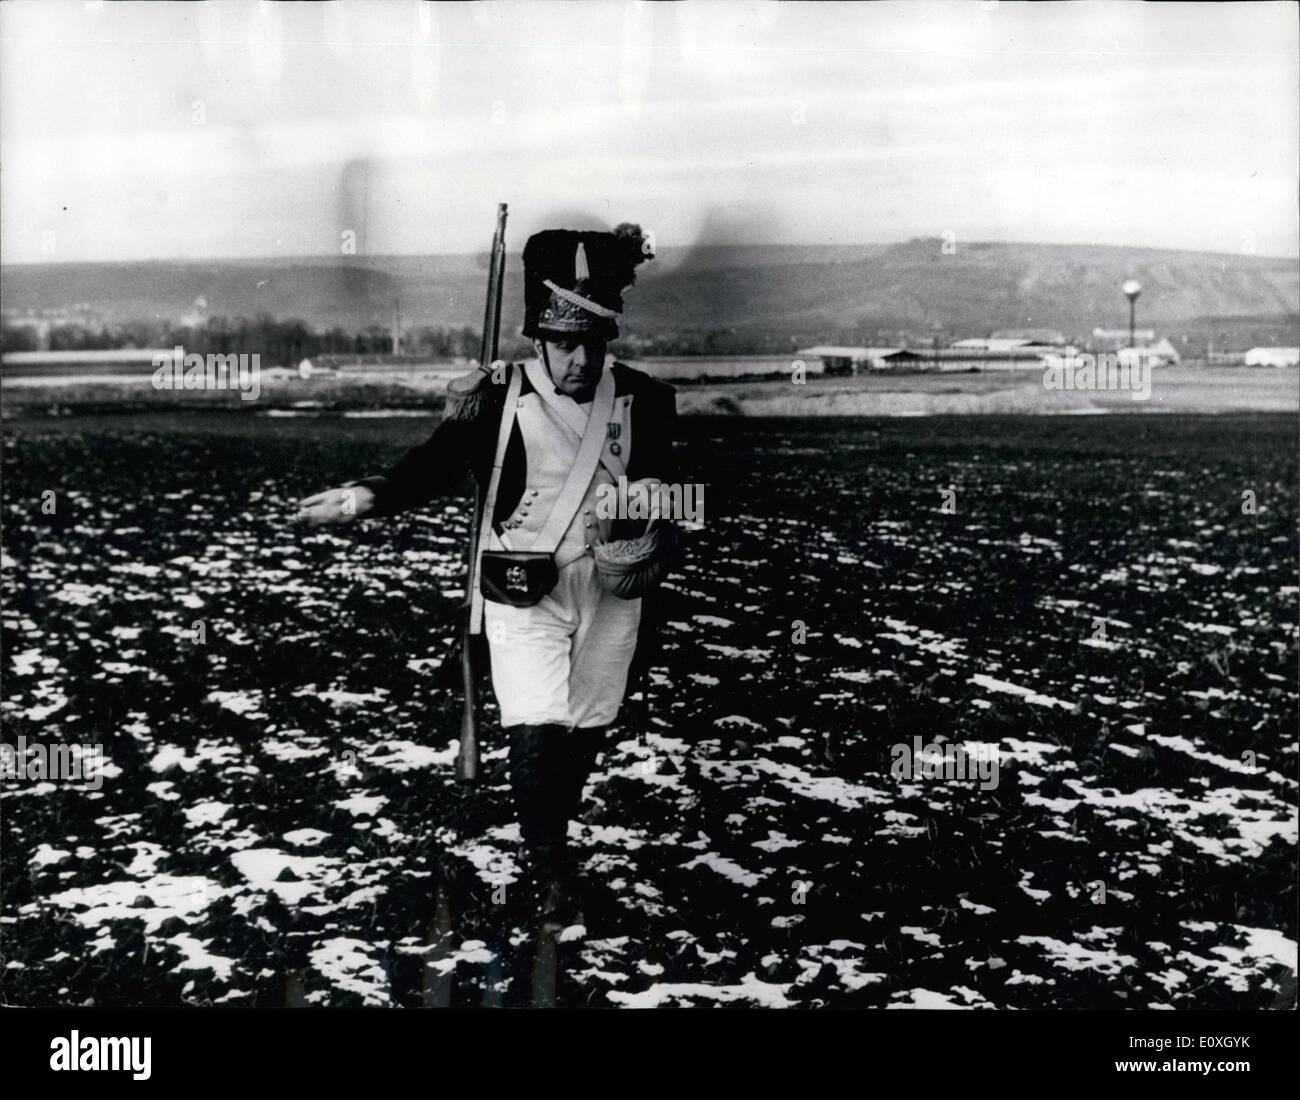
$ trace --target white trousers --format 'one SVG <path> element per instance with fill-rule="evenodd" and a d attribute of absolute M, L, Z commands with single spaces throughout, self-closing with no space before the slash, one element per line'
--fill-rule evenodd
<path fill-rule="evenodd" d="M 560 570 L 556 586 L 536 606 L 520 609 L 491 601 L 484 602 L 484 627 L 489 643 L 493 684 L 503 726 L 557 723 L 576 728 L 605 726 L 614 723 L 625 691 L 641 614 L 641 599 L 624 600 L 603 591 L 592 559 L 588 554 Z"/>

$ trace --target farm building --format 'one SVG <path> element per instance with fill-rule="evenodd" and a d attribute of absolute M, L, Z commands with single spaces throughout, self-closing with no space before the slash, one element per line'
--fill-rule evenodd
<path fill-rule="evenodd" d="M 820 345 L 799 350 L 795 354 L 802 359 L 819 359 L 826 374 L 856 374 L 861 371 L 892 369 L 916 358 L 917 353 L 894 347 L 863 347 Z"/>
<path fill-rule="evenodd" d="M 299 373 L 305 377 L 318 372 L 359 373 L 371 371 L 406 371 L 417 370 L 444 371 L 457 364 L 432 360 L 421 356 L 381 353 L 345 353 L 341 354 L 322 354 L 302 359 L 298 366 Z M 469 364 L 463 363 L 457 366 L 462 371 L 469 369 Z"/>
<path fill-rule="evenodd" d="M 1300 348 L 1294 347 L 1255 347 L 1245 353 L 1244 363 L 1248 366 L 1292 367 L 1300 365 Z"/>
<path fill-rule="evenodd" d="M 995 353 L 1005 353 L 1028 348 L 1049 351 L 1058 350 L 1057 345 L 1042 345 L 1028 338 L 1020 337 L 1007 338 L 1003 337 L 962 339 L 948 346 L 957 349 L 979 350 Z"/>
<path fill-rule="evenodd" d="M 908 349 L 826 346 L 807 348 L 795 353 L 801 357 L 816 357 L 822 360 L 827 374 L 855 374 L 867 370 L 933 370 L 944 372 L 984 370 L 1034 369 L 1044 366 L 1046 355 L 1056 352 L 1055 348 L 1028 344 L 1019 340 L 1000 341 L 978 338 L 961 341 L 951 346 L 934 348 L 917 347 Z"/>
<path fill-rule="evenodd" d="M 1117 350 L 1118 359 L 1121 365 L 1139 365 L 1151 367 L 1176 366 L 1180 361 L 1180 355 L 1167 338 L 1163 338 L 1150 346 L 1140 346 L 1136 348 L 1124 347 Z"/>
<path fill-rule="evenodd" d="M 1011 341 L 991 340 L 960 341 L 949 347 L 916 351 L 921 366 L 946 372 L 985 370 L 1005 370 L 1040 369 L 1046 364 L 1046 356 L 1060 353 L 1061 349 Z"/>
<path fill-rule="evenodd" d="M 1128 329 L 1104 329 L 1099 327 L 1094 329 L 1087 343 L 1086 351 L 1095 352 L 1116 352 L 1130 345 L 1130 334 Z M 1135 329 L 1131 340 L 1140 348 L 1154 343 L 1156 338 L 1155 329 Z"/>
<path fill-rule="evenodd" d="M 994 331 L 990 336 L 990 340 L 1023 340 L 1028 344 L 1038 346 L 1063 347 L 1067 342 L 1065 336 L 1060 331 L 1047 328 L 1024 328 L 1022 329 L 1005 329 Z"/>

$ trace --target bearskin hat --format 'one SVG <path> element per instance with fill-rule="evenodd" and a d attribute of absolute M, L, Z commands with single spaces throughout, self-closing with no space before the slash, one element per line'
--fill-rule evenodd
<path fill-rule="evenodd" d="M 635 282 L 636 266 L 653 256 L 648 239 L 637 224 L 622 223 L 611 232 L 560 230 L 543 230 L 529 238 L 522 253 L 525 272 L 525 318 L 522 334 L 529 338 L 595 335 L 610 339 L 618 336 L 617 317 L 622 313 L 624 291 Z"/>

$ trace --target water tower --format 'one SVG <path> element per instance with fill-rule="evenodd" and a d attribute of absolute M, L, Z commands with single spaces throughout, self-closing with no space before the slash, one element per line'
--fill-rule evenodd
<path fill-rule="evenodd" d="M 1140 283 L 1134 279 L 1129 279 L 1123 285 L 1122 289 L 1129 302 L 1129 348 L 1135 348 L 1135 317 L 1136 301 L 1142 290 Z"/>

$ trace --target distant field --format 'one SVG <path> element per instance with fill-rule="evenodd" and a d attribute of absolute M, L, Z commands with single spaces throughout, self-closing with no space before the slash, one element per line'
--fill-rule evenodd
<path fill-rule="evenodd" d="M 1292 412 L 1300 410 L 1300 371 L 1291 369 L 1212 367 L 1159 368 L 1151 377 L 1150 398 L 1139 401 L 1128 391 L 1053 391 L 1044 388 L 1042 369 L 985 371 L 970 373 L 872 373 L 852 378 L 811 378 L 803 387 L 787 381 L 749 382 L 679 388 L 678 407 L 684 413 L 730 413 L 754 417 L 781 416 L 1076 415 L 1096 413 L 1166 413 Z"/>
<path fill-rule="evenodd" d="M 1295 1007 L 1297 420 L 1296 416 L 684 420 L 683 474 L 706 485 L 705 523 L 663 595 L 664 645 L 647 697 L 652 726 L 643 744 L 621 728 L 592 779 L 574 843 L 593 884 L 584 928 L 558 946 L 558 1003 L 581 1007 L 669 1004 L 1230 1009 Z M 296 496 L 382 467 L 429 430 L 419 419 L 279 419 L 177 413 L 13 421 L 3 451 L 4 736 L 102 743 L 114 767 L 99 793 L 34 782 L 6 784 L 0 826 L 0 899 L 7 945 L 0 994 L 8 1005 L 399 1005 L 429 1004 L 428 957 L 442 973 L 431 993 L 459 1006 L 530 1003 L 534 924 L 515 897 L 517 837 L 489 702 L 485 785 L 469 793 L 451 779 L 458 701 L 439 678 L 463 594 L 464 499 L 441 498 L 419 512 L 340 533 L 304 533 L 285 524 Z M 892 774 L 892 745 L 913 739 L 998 748 L 1003 767 L 997 788 Z M 438 887 L 450 898 L 451 944 L 430 955 Z M 45 489 L 58 493 L 57 513 L 40 510 Z"/>
<path fill-rule="evenodd" d="M 1184 367 L 1159 369 L 1152 377 L 1150 400 L 1136 401 L 1130 392 L 1057 392 L 1044 389 L 1041 369 L 997 370 L 967 373 L 871 373 L 853 377 L 828 377 L 810 369 L 805 385 L 792 383 L 789 356 L 643 360 L 631 363 L 677 386 L 679 410 L 685 414 L 769 416 L 897 416 L 989 414 L 1073 415 L 1100 412 L 1170 413 L 1289 412 L 1300 410 L 1300 373 L 1294 369 L 1227 367 Z M 197 410 L 227 409 L 250 413 L 294 409 L 334 411 L 397 408 L 441 409 L 447 381 L 465 368 L 451 366 L 421 371 L 377 371 L 302 379 L 294 372 L 277 369 L 262 372 L 259 399 L 245 402 L 236 391 L 154 391 L 147 375 L 19 379 L 0 380 L 0 415 L 11 417 L 94 411 L 138 411 L 175 407 Z M 746 380 L 743 375 L 784 374 L 778 379 Z"/>

